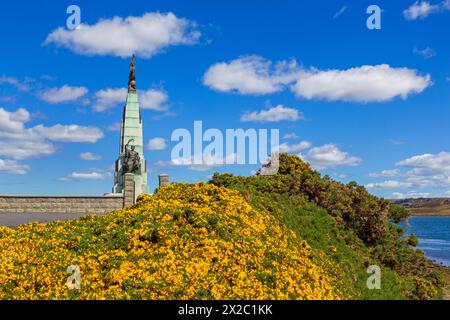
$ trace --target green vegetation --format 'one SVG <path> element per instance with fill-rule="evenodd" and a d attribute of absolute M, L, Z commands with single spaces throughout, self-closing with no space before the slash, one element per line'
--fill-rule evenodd
<path fill-rule="evenodd" d="M 298 237 L 307 241 L 313 248 L 321 250 L 339 264 L 343 274 L 344 284 L 342 290 L 349 296 L 361 299 L 428 299 L 439 298 L 441 294 L 441 285 L 440 275 L 434 271 L 430 271 L 429 263 L 421 251 L 414 250 L 410 245 L 418 244 L 413 238 L 404 238 L 404 230 L 394 224 L 408 217 L 408 213 L 404 208 L 369 194 L 365 188 L 353 182 L 346 184 L 334 181 L 327 176 L 323 177 L 296 156 L 281 154 L 278 174 L 270 176 L 257 175 L 250 177 L 241 177 L 228 174 L 215 174 L 210 182 L 215 185 L 234 189 L 240 191 L 252 206 L 268 212 L 296 233 Z M 365 269 L 370 265 L 379 265 L 382 271 L 381 290 L 369 290 L 366 285 L 368 275 Z"/>
<path fill-rule="evenodd" d="M 103 216 L 91 215 L 80 219 L 46 224 L 34 223 L 20 226 L 15 229 L 0 227 L 0 298 L 7 299 L 435 299 L 450 294 L 440 289 L 449 276 L 430 264 L 421 251 L 416 251 L 417 239 L 414 235 L 405 238 L 403 230 L 393 222 L 407 218 L 407 210 L 372 195 L 354 182 L 343 184 L 322 176 L 297 157 L 284 154 L 280 156 L 280 169 L 277 175 L 267 176 L 240 177 L 227 174 L 216 174 L 208 184 L 175 183 L 158 189 L 153 195 L 141 195 L 135 205 Z M 367 268 L 372 265 L 380 266 L 381 273 L 381 289 L 369 290 Z M 67 286 L 67 266 L 79 267 L 81 290 L 70 290 Z"/>

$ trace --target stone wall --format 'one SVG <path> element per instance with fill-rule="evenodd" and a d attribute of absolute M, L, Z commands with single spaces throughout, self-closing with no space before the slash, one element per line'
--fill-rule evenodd
<path fill-rule="evenodd" d="M 107 213 L 116 210 L 121 210 L 124 206 L 124 197 L 120 195 L 118 196 L 91 196 L 87 197 L 69 196 L 0 196 L 0 214 L 9 213 L 75 213 L 98 214 Z"/>
<path fill-rule="evenodd" d="M 0 195 L 0 214 L 29 213 L 29 214 L 40 213 L 72 213 L 101 214 L 123 209 L 135 203 L 135 186 L 133 174 L 127 173 L 124 177 L 125 184 L 124 185 L 123 194 L 113 194 L 102 196 L 28 196 Z"/>

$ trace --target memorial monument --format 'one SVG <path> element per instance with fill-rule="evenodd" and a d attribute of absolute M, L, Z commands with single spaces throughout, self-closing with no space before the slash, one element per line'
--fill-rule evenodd
<path fill-rule="evenodd" d="M 128 90 L 126 102 L 123 111 L 122 121 L 120 131 L 119 155 L 115 165 L 115 169 L 113 193 L 122 193 L 124 188 L 125 179 L 125 175 L 130 178 L 131 174 L 133 179 L 135 192 L 134 196 L 135 200 L 140 194 L 148 192 L 147 187 L 147 170 L 146 161 L 144 157 L 142 120 L 140 107 L 136 87 L 136 78 L 135 57 L 133 53 L 130 65 L 130 72 L 128 82 Z"/>

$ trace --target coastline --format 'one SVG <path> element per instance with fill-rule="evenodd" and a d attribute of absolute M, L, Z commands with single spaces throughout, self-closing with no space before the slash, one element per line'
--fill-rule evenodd
<path fill-rule="evenodd" d="M 427 217 L 450 217 L 450 212 L 416 212 L 412 211 L 411 214 L 411 216 L 420 217 L 420 216 Z"/>

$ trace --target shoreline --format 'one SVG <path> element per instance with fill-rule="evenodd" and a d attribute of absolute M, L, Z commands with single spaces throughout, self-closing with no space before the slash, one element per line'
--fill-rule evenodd
<path fill-rule="evenodd" d="M 450 212 L 437 213 L 435 212 L 414 212 L 416 213 L 411 213 L 410 217 L 450 217 Z"/>

